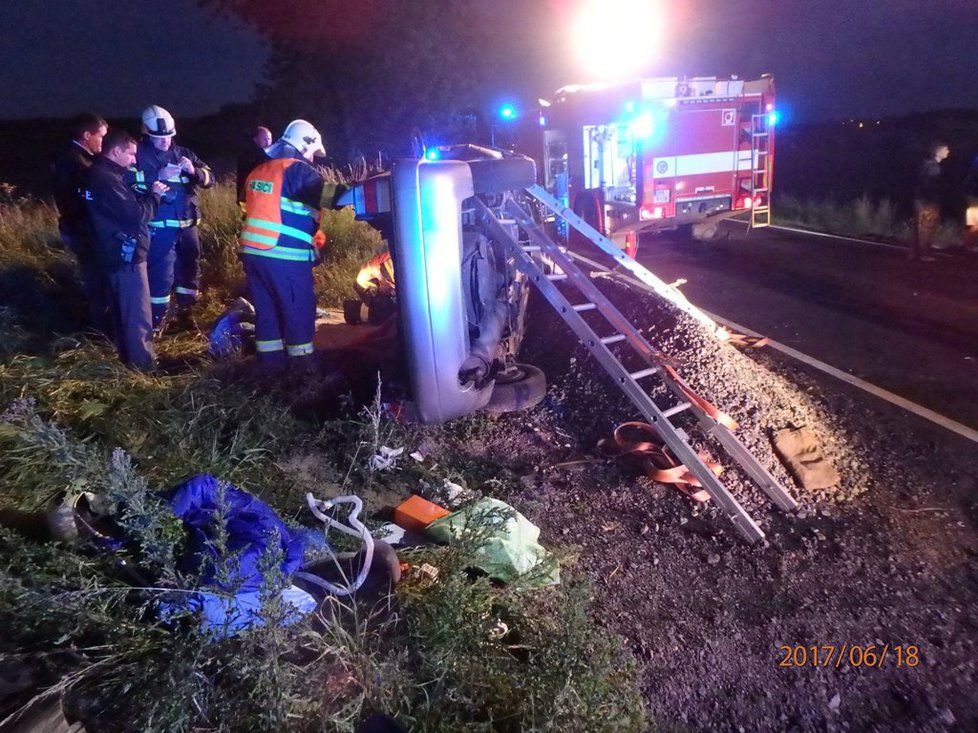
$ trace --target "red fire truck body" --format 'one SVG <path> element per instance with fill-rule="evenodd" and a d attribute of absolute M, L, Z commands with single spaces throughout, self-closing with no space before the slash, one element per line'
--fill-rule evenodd
<path fill-rule="evenodd" d="M 546 187 L 591 224 L 623 246 L 634 246 L 639 232 L 667 230 L 690 224 L 699 236 L 711 237 L 719 219 L 750 211 L 752 226 L 766 226 L 770 219 L 770 195 L 774 153 L 774 130 L 777 119 L 773 78 L 767 75 L 757 80 L 709 77 L 688 79 L 670 78 L 643 79 L 611 85 L 578 85 L 561 88 L 550 103 L 541 100 L 540 124 L 544 127 L 543 173 Z"/>

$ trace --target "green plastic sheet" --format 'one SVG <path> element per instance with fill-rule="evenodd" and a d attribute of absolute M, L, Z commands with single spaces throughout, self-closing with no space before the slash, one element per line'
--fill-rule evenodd
<path fill-rule="evenodd" d="M 559 583 L 559 566 L 553 555 L 538 543 L 540 529 L 506 503 L 496 499 L 486 497 L 478 500 L 458 511 L 432 522 L 426 529 L 427 534 L 437 541 L 447 543 L 468 537 L 478 542 L 473 564 L 493 578 L 509 583 L 542 586 Z"/>

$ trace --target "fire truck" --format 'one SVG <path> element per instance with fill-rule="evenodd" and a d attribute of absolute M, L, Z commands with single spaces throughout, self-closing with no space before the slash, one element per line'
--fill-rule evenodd
<path fill-rule="evenodd" d="M 552 100 L 541 100 L 539 124 L 543 127 L 543 184 L 555 197 L 620 246 L 634 253 L 640 232 L 683 229 L 697 238 L 710 239 L 721 219 L 748 212 L 753 228 L 770 224 L 770 198 L 774 153 L 774 131 L 778 118 L 773 77 L 766 75 L 756 80 L 711 77 L 638 79 L 622 83 L 566 86 L 557 91 Z"/>

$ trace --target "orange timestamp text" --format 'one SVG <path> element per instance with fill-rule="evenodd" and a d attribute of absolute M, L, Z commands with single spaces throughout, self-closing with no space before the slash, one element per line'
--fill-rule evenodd
<path fill-rule="evenodd" d="M 828 667 L 881 668 L 888 663 L 897 667 L 916 668 L 921 664 L 920 649 L 918 645 L 910 644 L 899 645 L 883 644 L 844 644 L 792 645 L 779 645 L 778 649 L 779 655 L 778 668 Z"/>

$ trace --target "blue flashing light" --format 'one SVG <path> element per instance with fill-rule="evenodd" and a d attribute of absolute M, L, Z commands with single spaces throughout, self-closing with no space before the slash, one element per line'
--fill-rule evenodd
<path fill-rule="evenodd" d="M 429 148 L 425 153 L 425 159 L 433 161 L 441 159 L 441 151 L 436 148 Z"/>
<path fill-rule="evenodd" d="M 777 111 L 773 111 L 768 114 L 767 118 L 767 122 L 768 126 L 773 127 L 777 125 L 780 119 L 780 115 Z"/>
<path fill-rule="evenodd" d="M 652 137 L 656 131 L 656 121 L 654 116 L 651 111 L 645 111 L 632 119 L 629 123 L 629 127 L 633 135 L 639 139 L 646 140 Z"/>
<path fill-rule="evenodd" d="M 545 115 L 540 115 L 538 120 L 541 127 L 545 127 L 547 123 L 547 119 Z"/>
<path fill-rule="evenodd" d="M 499 115 L 502 119 L 506 120 L 510 120 L 515 119 L 516 115 L 516 108 L 511 104 L 505 104 L 499 108 Z"/>

